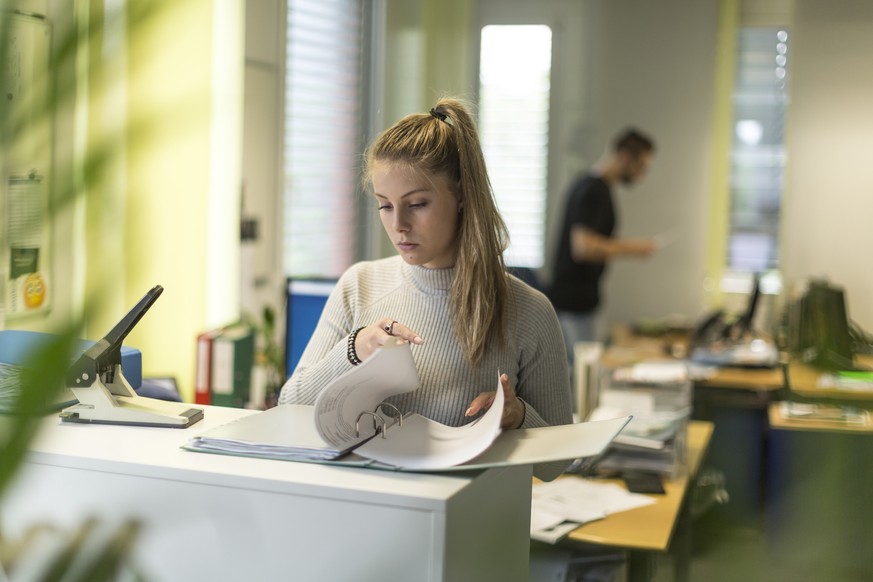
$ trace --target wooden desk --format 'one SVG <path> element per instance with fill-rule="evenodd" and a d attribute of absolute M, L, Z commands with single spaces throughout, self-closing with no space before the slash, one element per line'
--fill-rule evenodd
<path fill-rule="evenodd" d="M 724 474 L 727 488 L 731 497 L 730 510 L 723 511 L 727 519 L 752 525 L 759 522 L 764 494 L 765 468 L 766 417 L 768 404 L 780 398 L 785 385 L 784 372 L 781 367 L 766 369 L 726 367 L 713 369 L 713 376 L 694 380 L 693 419 L 715 422 L 716 427 L 710 447 L 708 465 Z M 628 325 L 613 327 L 612 334 L 613 344 L 607 349 L 601 364 L 606 366 L 627 365 L 644 359 L 661 358 L 687 355 L 688 334 L 673 334 L 662 337 L 648 337 L 634 334 Z"/>
<path fill-rule="evenodd" d="M 772 393 L 781 390 L 784 386 L 784 376 L 783 371 L 780 367 L 772 368 L 728 368 L 717 368 L 713 376 L 695 381 L 695 387 L 743 390 L 749 390 Z"/>
<path fill-rule="evenodd" d="M 404 473 L 196 453 L 179 448 L 195 434 L 253 412 L 245 410 L 205 406 L 205 419 L 187 429 L 75 424 L 61 424 L 56 415 L 46 418 L 30 453 L 0 505 L 0 531 L 14 540 L 32 524 L 47 523 L 71 530 L 91 515 L 111 523 L 132 517 L 144 524 L 131 556 L 147 579 L 158 581 L 193 580 L 346 580 L 379 581 L 528 580 L 531 466 L 521 466 L 450 475 Z"/>
<path fill-rule="evenodd" d="M 569 540 L 624 548 L 664 552 L 668 550 L 682 506 L 685 502 L 688 490 L 695 478 L 707 451 L 714 427 L 713 423 L 702 421 L 690 421 L 688 428 L 687 451 L 687 470 L 684 475 L 664 481 L 665 495 L 652 495 L 654 504 L 610 515 L 605 519 L 584 524 L 568 535 Z M 623 481 L 615 479 L 603 481 L 624 485 Z"/>
<path fill-rule="evenodd" d="M 805 397 L 818 398 L 828 398 L 848 400 L 864 400 L 873 401 L 873 391 L 865 391 L 823 388 L 818 386 L 818 379 L 826 372 L 799 361 L 793 361 L 788 364 L 787 377 L 787 382 L 791 391 Z M 856 364 L 873 369 L 873 355 L 856 355 Z"/>
<path fill-rule="evenodd" d="M 687 337 L 675 334 L 660 337 L 653 337 L 636 335 L 626 326 L 615 326 L 612 331 L 612 342 L 605 352 L 600 364 L 608 368 L 629 365 L 644 360 L 654 360 L 658 359 L 673 360 L 674 356 L 687 354 Z M 713 376 L 695 381 L 695 387 L 772 392 L 782 389 L 784 385 L 784 375 L 781 368 L 754 368 L 727 367 L 715 369 Z"/>

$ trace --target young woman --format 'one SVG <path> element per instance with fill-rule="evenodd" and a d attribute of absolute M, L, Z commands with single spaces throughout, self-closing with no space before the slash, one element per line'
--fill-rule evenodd
<path fill-rule="evenodd" d="M 354 264 L 340 279 L 326 305 L 318 325 L 294 373 L 282 389 L 279 403 L 312 404 L 328 382 L 369 357 L 393 335 L 410 342 L 421 385 L 416 391 L 389 399 L 402 412 L 415 412 L 446 425 L 460 426 L 491 405 L 498 378 L 505 397 L 501 427 L 508 429 L 572 423 L 569 384 L 561 331 L 554 311 L 546 297 L 507 273 L 502 257 L 507 241 L 507 229 L 495 205 L 474 120 L 461 101 L 443 98 L 429 113 L 408 115 L 379 136 L 367 151 L 364 178 L 371 190 L 386 232 L 399 256 Z"/>

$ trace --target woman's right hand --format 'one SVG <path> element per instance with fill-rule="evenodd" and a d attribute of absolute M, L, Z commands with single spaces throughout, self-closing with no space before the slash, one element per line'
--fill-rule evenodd
<path fill-rule="evenodd" d="M 385 318 L 367 326 L 359 332 L 355 340 L 355 352 L 361 361 L 365 360 L 388 341 L 392 336 L 414 344 L 420 345 L 425 342 L 418 334 L 401 323 L 390 318 Z"/>

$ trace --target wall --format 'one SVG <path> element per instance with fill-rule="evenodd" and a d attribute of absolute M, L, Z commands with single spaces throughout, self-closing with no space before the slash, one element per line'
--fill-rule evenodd
<path fill-rule="evenodd" d="M 284 175 L 282 148 L 284 137 L 284 31 L 286 19 L 284 0 L 246 0 L 245 5 L 245 88 L 242 155 L 243 173 L 243 217 L 256 222 L 257 238 L 241 243 L 240 302 L 242 312 L 260 316 L 265 306 L 271 306 L 277 314 L 282 311 L 284 299 L 284 279 L 281 259 Z"/>
<path fill-rule="evenodd" d="M 789 153 L 782 240 L 784 275 L 791 284 L 807 277 L 825 277 L 845 287 L 850 317 L 868 331 L 873 331 L 873 272 L 869 256 L 873 243 L 873 165 L 869 156 L 873 148 L 873 51 L 873 3 L 850 0 L 796 0 L 795 23 L 792 33 L 792 64 L 787 144 Z"/>
<path fill-rule="evenodd" d="M 74 201 L 56 201 L 53 227 L 57 290 L 51 313 L 7 322 L 9 328 L 51 331 L 80 316 L 85 319 L 84 338 L 99 339 L 153 286 L 160 283 L 166 291 L 124 342 L 143 351 L 143 375 L 175 377 L 188 400 L 193 396 L 195 336 L 202 329 L 237 319 L 239 310 L 239 234 L 240 152 L 242 121 L 243 17 L 242 0 L 131 1 L 110 6 L 122 20 L 102 28 L 104 3 L 98 0 L 49 0 L 44 7 L 52 25 L 55 51 L 75 32 L 89 36 L 56 72 L 64 94 L 55 112 L 54 179 L 57 189 L 75 192 Z"/>
<path fill-rule="evenodd" d="M 378 62 L 370 79 L 374 99 L 369 141 L 396 121 L 409 114 L 427 111 L 438 98 L 444 94 L 471 97 L 469 84 L 470 50 L 469 20 L 472 0 L 375 0 L 376 23 L 374 29 L 383 34 L 374 40 L 375 58 Z M 371 210 L 374 205 L 364 205 L 365 210 L 369 211 L 367 245 L 374 256 L 390 256 L 396 252 L 385 233 L 377 214 Z"/>
<path fill-rule="evenodd" d="M 425 47 L 451 46 L 465 27 L 473 41 L 459 65 L 422 57 L 427 67 L 416 75 L 439 81 L 442 71 L 468 68 L 471 79 L 461 86 L 476 89 L 478 27 L 487 23 L 545 23 L 552 27 L 554 48 L 549 183 L 549 217 L 548 244 L 553 245 L 565 195 L 572 180 L 600 156 L 613 134 L 628 124 L 635 124 L 655 135 L 660 150 L 650 178 L 632 190 L 618 193 L 621 216 L 621 232 L 629 236 L 649 236 L 669 231 L 678 239 L 649 262 L 630 261 L 613 263 L 607 278 L 608 318 L 623 322 L 641 317 L 683 313 L 695 318 L 703 309 L 703 282 L 708 275 L 705 252 L 710 184 L 710 151 L 718 21 L 718 0 L 690 3 L 679 0 L 666 0 L 655 4 L 641 0 L 618 2 L 553 0 L 539 3 L 483 0 L 472 3 L 474 27 L 466 23 L 464 17 L 444 20 L 440 28 L 405 30 L 406 39 L 418 34 L 439 35 L 436 39 L 429 37 Z M 393 78 L 386 79 L 386 95 L 410 95 L 391 85 Z M 409 59 L 412 52 L 407 51 L 399 58 Z M 548 279 L 548 264 L 541 275 Z M 398 33 L 390 25 L 389 35 Z"/>
<path fill-rule="evenodd" d="M 187 398 L 193 398 L 195 337 L 202 329 L 236 320 L 239 308 L 239 199 L 241 187 L 242 90 L 244 14 L 241 1 L 188 0 L 184 2 L 134 3 L 139 7 L 156 11 L 146 25 L 129 20 L 128 182 L 125 233 L 126 303 L 130 305 L 155 283 L 165 286 L 165 293 L 129 337 L 128 344 L 142 348 L 144 375 L 175 375 Z"/>
<path fill-rule="evenodd" d="M 606 313 L 609 321 L 632 321 L 641 317 L 657 317 L 676 313 L 697 318 L 703 309 L 703 282 L 707 276 L 705 251 L 710 185 L 710 155 L 719 3 L 715 0 L 693 2 L 629 0 L 622 2 L 591 2 L 591 17 L 599 24 L 587 28 L 593 37 L 586 44 L 592 72 L 584 81 L 591 96 L 590 144 L 598 144 L 600 154 L 613 134 L 630 123 L 652 134 L 657 143 L 657 154 L 647 179 L 632 188 L 618 193 L 616 197 L 620 214 L 620 234 L 627 236 L 649 236 L 668 232 L 676 239 L 647 261 L 629 260 L 612 262 L 605 280 Z"/>

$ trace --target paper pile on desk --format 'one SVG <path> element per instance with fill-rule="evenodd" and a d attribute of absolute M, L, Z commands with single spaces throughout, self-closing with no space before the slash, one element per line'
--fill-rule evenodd
<path fill-rule="evenodd" d="M 532 539 L 549 543 L 555 543 L 584 523 L 604 518 L 613 513 L 624 511 L 656 503 L 651 497 L 641 494 L 631 493 L 619 485 L 594 481 L 573 476 L 567 476 L 551 482 L 534 484 L 532 491 L 530 532 Z"/>
<path fill-rule="evenodd" d="M 23 369 L 14 365 L 0 362 L 0 411 L 11 411 L 18 400 L 20 393 L 20 377 Z"/>

